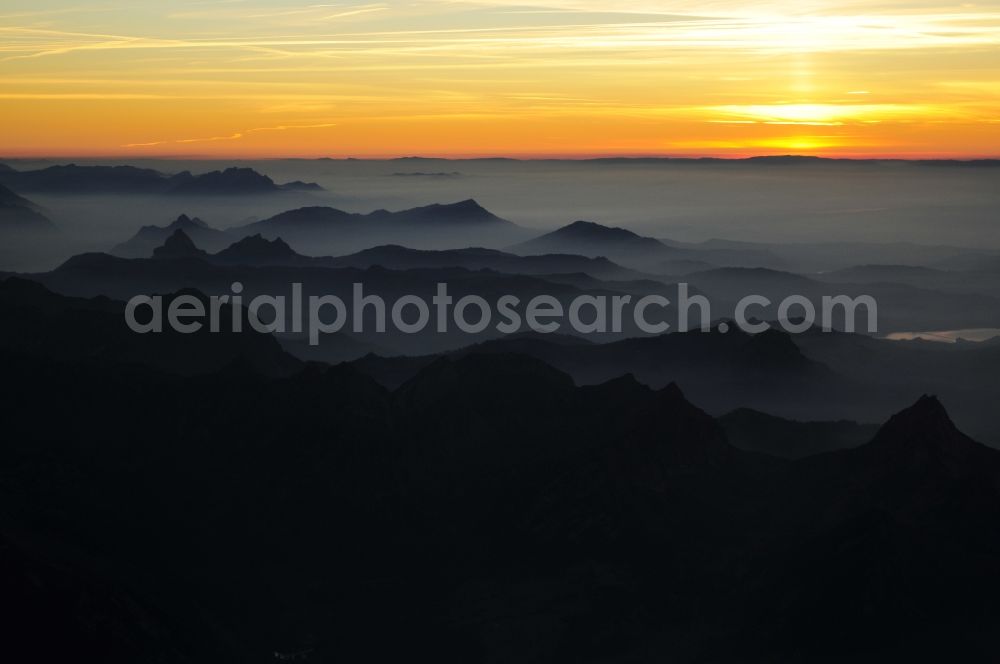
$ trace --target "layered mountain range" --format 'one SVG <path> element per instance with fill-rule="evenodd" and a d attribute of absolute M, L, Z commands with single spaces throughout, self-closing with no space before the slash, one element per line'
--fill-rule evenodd
<path fill-rule="evenodd" d="M 462 161 L 409 159 L 386 162 L 272 160 L 254 166 L 289 182 L 280 185 L 258 170 L 150 160 L 154 167 L 77 165 L 0 168 L 0 269 L 0 291 L 0 404 L 0 657 L 3 661 L 188 664 L 383 662 L 637 664 L 992 662 L 1000 610 L 1000 419 L 1000 256 L 989 236 L 994 162 L 858 162 L 786 157 L 740 161 L 600 160 L 581 163 Z M 555 332 L 526 323 L 500 331 L 499 301 L 512 295 L 523 309 L 538 296 L 565 313 L 587 300 L 582 318 L 599 326 L 601 302 L 631 305 L 652 294 L 647 320 L 669 322 L 667 331 L 640 326 L 628 307 L 619 330 L 587 331 L 562 316 Z M 854 331 L 799 323 L 802 310 L 835 295 L 874 301 L 877 312 L 860 307 Z M 423 329 L 379 326 L 379 307 L 355 302 L 356 286 L 390 306 L 414 295 L 431 307 Z M 347 323 L 317 336 L 294 321 L 312 295 L 345 302 Z M 451 315 L 468 295 L 494 306 L 491 320 L 476 333 L 460 330 Z M 762 296 L 749 313 L 752 332 L 733 318 L 746 295 Z M 435 297 L 443 283 L 452 299 L 442 333 Z M 583 220 L 619 218 L 632 228 Z M 250 311 L 266 295 L 263 322 Z M 678 314 L 692 296 L 687 329 Z"/>
<path fill-rule="evenodd" d="M 175 174 L 166 174 L 152 169 L 129 166 L 113 166 L 68 164 L 50 166 L 32 170 L 0 169 L 0 183 L 19 191 L 55 194 L 159 194 L 195 196 L 266 194 L 284 191 L 321 190 L 318 184 L 297 181 L 282 185 L 277 184 L 269 177 L 250 168 L 234 167 L 197 174 L 185 170 Z"/>

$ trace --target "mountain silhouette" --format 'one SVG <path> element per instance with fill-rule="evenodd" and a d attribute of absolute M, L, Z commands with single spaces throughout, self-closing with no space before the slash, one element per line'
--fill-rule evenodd
<path fill-rule="evenodd" d="M 152 256 L 155 249 L 160 246 L 178 230 L 182 231 L 198 246 L 208 251 L 220 251 L 239 239 L 226 232 L 212 228 L 198 217 L 192 218 L 183 214 L 167 226 L 144 226 L 129 240 L 112 248 L 110 254 L 126 258 L 144 258 Z"/>
<path fill-rule="evenodd" d="M 891 418 L 869 443 L 853 449 L 811 457 L 798 462 L 776 498 L 784 525 L 781 537 L 791 544 L 785 552 L 774 557 L 773 566 L 759 577 L 760 591 L 747 597 L 768 625 L 766 638 L 782 642 L 787 653 L 802 649 L 829 635 L 830 619 L 849 637 L 832 648 L 830 655 L 867 652 L 905 636 L 908 646 L 896 646 L 909 658 L 922 659 L 960 651 L 978 660 L 985 644 L 975 628 L 963 635 L 959 624 L 974 625 L 1000 585 L 988 571 L 998 538 L 990 526 L 1000 514 L 1000 452 L 977 444 L 956 429 L 938 399 L 926 396 Z M 790 538 L 785 534 L 801 528 L 802 538 Z"/>
<path fill-rule="evenodd" d="M 286 191 L 305 191 L 310 192 L 321 191 L 325 191 L 324 187 L 314 182 L 306 182 L 298 180 L 292 181 L 279 185 L 279 188 Z"/>
<path fill-rule="evenodd" d="M 8 233 L 13 232 L 27 232 L 52 231 L 56 229 L 49 219 L 43 214 L 38 206 L 29 200 L 22 197 L 0 184 L 0 232 Z"/>
<path fill-rule="evenodd" d="M 919 474 L 919 481 L 930 481 L 929 473 L 941 474 L 941 480 L 963 481 L 975 476 L 991 477 L 991 483 L 1000 482 L 1000 452 L 985 447 L 959 431 L 938 398 L 924 394 L 915 404 L 893 416 L 883 425 L 870 443 L 857 451 L 858 459 L 854 463 L 865 464 L 868 470 L 897 476 L 910 473 Z M 1000 483 L 992 488 L 1000 493 Z"/>
<path fill-rule="evenodd" d="M 74 164 L 49 166 L 41 169 L 24 171 L 12 170 L 0 172 L 0 182 L 17 190 L 31 192 L 84 194 L 105 193 L 156 193 L 164 190 L 167 185 L 167 177 L 155 170 L 128 166 L 83 166 Z"/>
<path fill-rule="evenodd" d="M 578 221 L 530 240 L 511 246 L 507 249 L 515 254 L 529 255 L 561 253 L 566 254 L 577 254 L 592 257 L 605 257 L 630 267 L 641 269 L 654 269 L 668 259 L 679 257 L 679 251 L 654 238 L 644 237 L 623 228 L 611 227 L 587 221 Z"/>
<path fill-rule="evenodd" d="M 115 166 L 67 164 L 51 166 L 40 169 L 24 171 L 10 169 L 0 170 L 0 183 L 21 191 L 52 193 L 87 194 L 109 193 L 128 194 L 166 194 L 199 196 L 208 195 L 230 195 L 275 193 L 285 190 L 316 190 L 318 184 L 295 182 L 288 185 L 278 185 L 270 178 L 250 168 L 232 168 L 195 175 L 186 170 L 171 176 L 152 169 L 129 166 Z"/>
<path fill-rule="evenodd" d="M 668 255 L 672 253 L 669 247 L 655 239 L 641 236 L 631 231 L 622 228 L 605 226 L 597 223 L 581 220 L 510 248 L 517 253 L 526 254 L 551 253 L 573 253 L 591 256 L 618 254 L 659 254 Z"/>
<path fill-rule="evenodd" d="M 213 261 L 225 263 L 249 265 L 288 265 L 300 262 L 305 258 L 293 251 L 290 246 L 278 238 L 271 240 L 264 239 L 259 233 L 242 239 L 212 257 Z"/>
<path fill-rule="evenodd" d="M 655 388 L 662 388 L 674 382 L 685 386 L 686 393 L 709 410 L 720 415 L 744 405 L 766 410 L 782 407 L 781 413 L 815 416 L 831 409 L 828 400 L 835 398 L 839 404 L 843 393 L 857 389 L 853 382 L 838 375 L 828 367 L 806 357 L 787 333 L 775 331 L 753 336 L 737 330 L 724 334 L 695 332 L 675 333 L 596 344 L 569 344 L 543 337 L 503 337 L 447 353 L 454 357 L 471 353 L 519 353 L 533 356 L 569 374 L 580 384 L 598 384 L 627 373 Z M 391 389 L 397 386 L 400 378 L 428 363 L 434 356 L 421 358 L 363 358 L 356 361 L 357 367 Z"/>
<path fill-rule="evenodd" d="M 268 193 L 274 193 L 281 190 L 272 179 L 249 168 L 230 167 L 221 171 L 213 171 L 193 176 L 188 170 L 171 177 L 167 190 L 169 194 L 180 195 L 238 195 Z"/>
<path fill-rule="evenodd" d="M 313 257 L 299 254 L 279 237 L 269 240 L 258 233 L 246 237 L 212 256 L 213 261 L 226 264 L 303 266 L 315 267 L 366 269 L 380 267 L 393 270 L 442 269 L 491 270 L 506 274 L 549 275 L 563 283 L 601 287 L 601 279 L 618 280 L 633 279 L 634 283 L 621 282 L 618 286 L 629 286 L 654 292 L 664 286 L 661 282 L 650 280 L 640 283 L 641 273 L 617 265 L 607 259 L 568 255 L 519 256 L 492 249 L 478 248 L 443 250 L 423 250 L 394 245 L 382 245 L 344 256 Z M 139 241 L 135 240 L 130 247 L 120 246 L 111 252 L 117 255 L 135 252 Z M 163 229 L 153 227 L 142 240 L 150 240 Z M 175 222 L 172 228 L 191 228 Z M 195 234 L 200 234 L 203 228 L 190 230 Z"/>
<path fill-rule="evenodd" d="M 198 248 L 182 228 L 177 228 L 170 237 L 169 236 L 162 246 L 156 248 L 153 252 L 153 258 L 158 259 L 176 259 L 203 258 L 209 255 L 206 252 Z"/>
<path fill-rule="evenodd" d="M 861 282 L 838 281 L 834 284 L 820 281 L 820 275 L 808 276 L 764 268 L 736 268 L 730 267 L 688 274 L 675 278 L 712 295 L 713 314 L 717 316 L 733 316 L 738 302 L 749 294 L 766 297 L 770 304 L 753 308 L 754 315 L 766 320 L 777 320 L 779 304 L 787 298 L 795 296 L 808 298 L 815 309 L 817 326 L 821 323 L 824 296 L 843 295 L 853 298 L 870 297 L 877 303 L 877 326 L 889 330 L 952 329 L 956 326 L 971 328 L 1000 326 L 1000 289 L 992 295 L 980 294 L 981 288 L 974 287 L 962 290 L 939 288 L 944 282 L 938 282 L 933 290 L 917 285 L 880 280 Z M 868 330 L 867 309 L 858 307 L 854 328 L 863 332 Z M 829 322 L 834 329 L 844 329 L 845 323 L 843 312 L 834 312 Z M 987 285 L 987 280 L 975 276 L 968 281 Z"/>
<path fill-rule="evenodd" d="M 378 210 L 365 214 L 353 213 L 329 207 L 307 207 L 290 210 L 260 221 L 230 229 L 230 232 L 245 235 L 260 234 L 268 240 L 280 236 L 297 249 L 308 247 L 328 253 L 344 253 L 344 247 L 365 248 L 388 243 L 402 244 L 416 248 L 460 248 L 508 242 L 525 235 L 524 229 L 491 213 L 472 199 L 449 204 L 435 204 L 398 211 Z"/>
<path fill-rule="evenodd" d="M 323 227 L 339 223 L 360 222 L 389 225 L 398 224 L 409 224 L 438 225 L 449 227 L 456 225 L 484 224 L 513 225 L 491 213 L 473 200 L 469 200 L 448 204 L 435 204 L 393 212 L 385 210 L 377 210 L 367 214 L 348 213 L 334 208 L 320 207 L 301 208 L 282 213 L 273 217 L 233 230 L 269 232 L 284 230 L 294 232 L 302 230 L 313 230 L 317 227 Z"/>
<path fill-rule="evenodd" d="M 173 331 L 166 323 L 161 333 L 136 334 L 126 326 L 124 304 L 104 298 L 87 299 L 66 297 L 53 293 L 35 282 L 10 276 L 0 282 L 0 317 L 3 321 L 0 350 L 62 361 L 111 363 L 152 367 L 166 372 L 187 375 L 211 373 L 240 360 L 255 368 L 257 372 L 273 375 L 283 375 L 294 371 L 301 365 L 296 359 L 285 353 L 273 337 L 253 331 L 243 311 L 242 331 L 234 333 L 232 309 L 226 304 L 220 309 L 220 332 L 210 332 L 207 324 L 195 334 L 183 334 Z M 165 313 L 170 302 L 181 295 L 192 295 L 203 301 L 207 311 L 207 298 L 196 291 L 186 290 L 162 296 Z"/>
<path fill-rule="evenodd" d="M 377 266 L 400 270 L 427 268 L 460 267 L 472 270 L 489 269 L 510 274 L 558 274 L 583 273 L 599 279 L 632 279 L 643 276 L 638 272 L 619 266 L 606 259 L 564 254 L 554 254 L 535 256 L 520 256 L 493 249 L 475 248 L 444 250 L 422 250 L 394 245 L 384 245 L 333 259 L 331 264 L 362 268 Z"/>

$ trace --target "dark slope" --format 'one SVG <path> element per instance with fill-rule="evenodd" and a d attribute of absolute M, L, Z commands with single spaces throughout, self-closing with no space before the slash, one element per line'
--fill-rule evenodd
<path fill-rule="evenodd" d="M 914 392 L 934 392 L 947 401 L 952 415 L 962 428 L 983 442 L 1000 447 L 1000 433 L 994 405 L 1000 398 L 1000 381 L 995 380 L 1000 366 L 1000 344 L 987 342 L 950 344 L 915 341 L 911 342 L 876 339 L 860 334 L 825 334 L 815 330 L 795 337 L 796 343 L 807 356 L 830 367 L 862 384 L 875 388 L 881 397 L 889 397 L 898 404 L 892 410 L 902 407 Z M 861 421 L 873 421 L 883 418 L 857 417 Z"/>
<path fill-rule="evenodd" d="M 766 410 L 776 409 L 787 416 L 820 417 L 844 410 L 846 401 L 851 408 L 858 408 L 863 397 L 856 384 L 819 363 L 804 357 L 788 333 L 772 331 L 759 335 L 749 335 L 737 330 L 725 334 L 694 332 L 631 339 L 601 344 L 567 344 L 549 341 L 545 336 L 495 339 L 452 352 L 453 357 L 472 353 L 518 353 L 531 355 L 570 374 L 580 384 L 597 384 L 627 373 L 656 389 L 673 382 L 683 385 L 686 393 L 713 413 L 721 414 L 744 405 Z M 357 361 L 357 366 L 387 386 L 395 386 L 411 372 L 425 365 L 432 358 L 383 358 L 367 357 Z"/>
<path fill-rule="evenodd" d="M 989 661 L 999 586 L 1000 453 L 981 447 L 956 430 L 938 401 L 927 397 L 890 420 L 867 446 L 790 463 L 731 448 L 719 423 L 687 400 L 676 384 L 655 391 L 626 376 L 583 388 L 554 367 L 524 355 L 476 353 L 433 361 L 392 393 L 346 364 L 269 378 L 244 365 L 186 378 L 121 364 L 121 354 L 67 349 L 65 338 L 42 336 L 32 317 L 84 312 L 71 326 L 80 340 L 107 336 L 101 314 L 115 303 L 72 300 L 15 281 L 0 306 L 17 313 L 3 322 L 5 443 L 0 449 L 4 541 L 17 543 L 0 550 L 0 573 L 16 590 L 0 594 L 0 612 L 20 618 L 19 629 L 4 642 L 8 652 L 25 652 L 39 633 L 53 636 L 38 656 L 60 647 L 90 661 L 263 662 L 294 653 L 308 653 L 308 661 L 401 661 L 420 650 L 443 662 L 746 662 L 893 661 L 948 657 L 963 661 Z M 796 366 L 784 341 L 768 334 L 749 356 Z M 202 343 L 196 335 L 183 340 L 189 351 Z M 58 572 L 44 571 L 47 560 L 58 560 Z M 46 542 L 45 552 L 20 542 Z"/>
<path fill-rule="evenodd" d="M 1000 430 L 992 406 L 1000 397 L 996 374 L 1000 365 L 1000 343 L 949 344 L 887 341 L 856 334 L 826 333 L 816 330 L 792 336 L 778 330 L 757 344 L 749 345 L 750 336 L 733 329 L 726 334 L 672 334 L 575 347 L 557 343 L 547 334 L 528 339 L 507 337 L 484 342 L 451 352 L 514 352 L 532 355 L 569 373 L 581 384 L 598 383 L 629 372 L 645 383 L 658 388 L 674 380 L 683 386 L 687 394 L 717 417 L 739 408 L 749 408 L 788 420 L 811 421 L 834 421 L 846 418 L 858 422 L 877 422 L 905 405 L 913 394 L 934 390 L 949 400 L 955 420 L 979 439 L 996 447 L 1000 442 Z M 388 386 L 396 386 L 432 358 L 366 357 L 357 361 L 357 366 Z"/>
<path fill-rule="evenodd" d="M 232 333 L 232 310 L 227 306 L 222 308 L 221 333 L 209 333 L 207 326 L 192 335 L 172 332 L 165 321 L 163 333 L 136 334 L 127 327 L 124 304 L 103 298 L 88 299 L 70 298 L 55 294 L 35 282 L 9 276 L 0 283 L 0 346 L 8 351 L 29 356 L 40 356 L 64 361 L 133 364 L 155 368 L 170 373 L 188 375 L 214 372 L 234 363 L 244 364 L 268 375 L 283 375 L 298 369 L 299 362 L 283 352 L 274 338 L 251 331 Z M 193 291 L 163 295 L 164 315 L 171 300 L 181 294 L 194 295 L 205 302 L 204 296 Z M 250 330 L 244 313 L 243 329 Z"/>
<path fill-rule="evenodd" d="M 78 551 L 67 551 L 67 542 L 51 542 L 19 541 L 20 532 L 8 533 L 0 525 L 0 585 L 4 590 L 0 605 L 0 620 L 4 620 L 4 656 L 12 661 L 57 662 L 63 661 L 100 662 L 127 664 L 138 661 L 191 662 L 184 650 L 183 639 L 177 625 L 168 623 L 160 613 L 146 605 L 131 591 L 112 578 L 107 578 L 107 572 Z"/>
<path fill-rule="evenodd" d="M 937 398 L 926 396 L 890 419 L 870 443 L 856 449 L 813 457 L 798 463 L 780 497 L 780 528 L 772 532 L 773 567 L 755 579 L 756 591 L 749 598 L 767 623 L 768 645 L 791 655 L 823 649 L 845 658 L 857 659 L 858 652 L 872 656 L 881 648 L 893 648 L 898 656 L 925 662 L 947 657 L 968 657 L 970 661 L 988 661 L 984 625 L 995 620 L 1000 579 L 995 570 L 1000 541 L 996 525 L 1000 512 L 1000 452 L 979 445 L 957 430 Z M 818 647 L 835 630 L 843 636 Z M 788 533 L 799 530 L 799 538 L 789 538 Z M 784 540 L 782 552 L 775 541 Z"/>
<path fill-rule="evenodd" d="M 540 543 L 564 538 L 562 515 L 594 513 L 601 520 L 618 513 L 616 495 L 636 500 L 646 493 L 647 459 L 668 465 L 683 459 L 682 477 L 728 451 L 713 420 L 687 404 L 675 389 L 657 394 L 625 381 L 582 392 L 564 375 L 533 360 L 514 357 L 474 356 L 430 367 L 392 396 L 347 367 L 303 373 L 277 382 L 233 370 L 198 379 L 168 381 L 138 372 L 118 378 L 112 368 L 97 382 L 91 366 L 12 363 L 9 378 L 32 394 L 43 383 L 54 400 L 92 386 L 63 409 L 65 419 L 36 424 L 29 402 L 4 386 L 4 398 L 19 415 L 10 425 L 19 464 L 42 476 L 69 473 L 69 481 L 43 485 L 6 505 L 15 518 L 47 533 L 68 556 L 66 566 L 75 574 L 85 574 L 87 561 L 68 553 L 85 546 L 100 568 L 117 569 L 120 584 L 162 613 L 177 634 L 168 644 L 198 661 L 265 661 L 280 653 L 312 650 L 318 662 L 366 656 L 385 662 L 417 647 L 434 649 L 441 661 L 481 661 L 488 628 L 499 619 L 514 628 L 508 647 L 527 657 L 572 646 L 572 633 L 560 628 L 532 644 L 509 618 L 511 601 L 546 602 L 548 584 L 536 580 Z M 611 501 L 565 507 L 561 476 L 583 478 L 608 451 L 626 461 L 626 467 L 608 466 L 600 486 Z M 586 540 L 618 547 L 661 530 L 655 516 L 674 501 L 663 495 L 654 513 L 625 506 L 630 535 L 608 539 L 603 528 L 587 531 Z M 628 403 L 647 403 L 627 431 L 588 416 L 598 403 Z M 134 445 L 135 432 L 149 412 L 145 402 L 183 414 L 143 430 L 142 445 Z M 512 574 L 520 580 L 522 599 L 487 590 Z M 62 422 L 84 431 L 102 430 L 101 440 L 74 445 Z M 103 653 L 108 661 L 126 660 L 127 643 L 112 638 Z M 60 511 L 63 521 L 35 522 L 39 504 Z M 633 432 L 650 434 L 650 446 L 629 444 Z M 598 427 L 618 442 L 612 447 L 588 432 Z M 7 477 L 0 479 L 0 493 L 15 495 Z M 601 588 L 588 581 L 584 591 L 598 599 Z M 82 532 L 60 524 L 86 523 Z M 389 631 L 399 638 L 378 639 Z"/>
<path fill-rule="evenodd" d="M 788 459 L 796 459 L 823 453 L 860 446 L 871 439 L 876 430 L 876 426 L 860 424 L 846 420 L 823 422 L 804 422 L 785 419 L 749 409 L 743 408 L 730 412 L 718 419 L 732 445 L 740 449 Z"/>
<path fill-rule="evenodd" d="M 54 290 L 68 295 L 89 296 L 105 294 L 125 301 L 137 294 L 172 292 L 184 288 L 194 288 L 209 295 L 228 294 L 231 284 L 238 282 L 245 286 L 244 301 L 248 302 L 257 295 L 290 296 L 292 284 L 302 283 L 304 297 L 334 295 L 349 303 L 353 302 L 354 283 L 362 283 L 365 294 L 379 294 L 390 305 L 403 296 L 416 295 L 431 303 L 440 283 L 445 283 L 456 302 L 465 295 L 477 295 L 494 304 L 509 294 L 520 299 L 522 330 L 528 329 L 523 311 L 532 299 L 541 295 L 555 297 L 567 312 L 573 299 L 584 293 L 609 297 L 631 292 L 632 282 L 600 282 L 587 284 L 586 290 L 557 276 L 503 273 L 485 269 L 475 271 L 459 267 L 393 270 L 375 266 L 363 270 L 349 267 L 330 267 L 337 259 L 301 257 L 293 254 L 281 239 L 266 240 L 263 236 L 222 255 L 225 261 L 215 255 L 199 262 L 138 259 L 129 260 L 98 253 L 74 256 L 56 269 L 33 277 Z M 504 320 L 495 310 L 491 325 L 478 334 L 466 334 L 451 322 L 445 334 L 438 334 L 436 323 L 418 334 L 407 334 L 390 325 L 384 334 L 366 330 L 377 337 L 361 340 L 394 353 L 428 353 L 457 348 L 500 335 L 495 326 Z M 622 321 L 622 331 L 594 335 L 598 339 L 614 339 L 642 334 L 633 316 L 625 315 Z M 677 302 L 676 286 L 662 285 L 662 293 L 672 302 Z M 675 318 L 671 305 L 661 314 L 668 319 Z M 646 290 L 655 289 L 655 283 L 639 283 L 638 287 Z M 267 258 L 276 252 L 286 256 L 280 259 Z M 260 252 L 246 250 L 251 245 L 257 246 Z M 466 318 L 475 323 L 473 311 Z M 651 319 L 661 313 L 653 310 Z"/>

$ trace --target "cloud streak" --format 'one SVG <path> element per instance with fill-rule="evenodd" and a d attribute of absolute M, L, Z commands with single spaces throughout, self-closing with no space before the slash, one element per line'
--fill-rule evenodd
<path fill-rule="evenodd" d="M 165 4 L 148 0 L 83 8 L 64 0 L 50 0 L 43 8 L 15 7 L 0 19 L 0 60 L 4 67 L 1 119 L 20 131 L 7 142 L 32 148 L 72 131 L 106 146 L 261 145 L 299 150 L 310 145 L 269 123 L 279 116 L 285 128 L 318 128 L 328 116 L 348 125 L 376 152 L 414 152 L 425 137 L 450 146 L 483 142 L 475 131 L 510 141 L 512 151 L 565 136 L 555 149 L 569 149 L 574 138 L 589 145 L 604 134 L 608 145 L 729 145 L 743 137 L 747 144 L 806 144 L 787 135 L 797 127 L 821 126 L 844 132 L 839 146 L 934 141 L 943 149 L 1000 148 L 994 122 L 1000 115 L 999 66 L 989 67 L 1000 55 L 1000 7 L 938 4 L 932 0 L 763 0 L 755 4 L 732 0 L 642 0 L 626 4 L 595 0 L 417 0 L 405 3 L 339 2 L 292 5 L 274 0 Z M 917 123 L 955 126 L 951 133 L 924 139 L 899 128 Z M 150 143 L 135 118 L 140 108 L 166 137 Z M 503 122 L 507 133 L 494 133 L 488 122 Z M 109 123 L 94 135 L 96 117 Z M 986 139 L 971 140 L 978 126 Z M 861 126 L 866 136 L 846 133 Z"/>

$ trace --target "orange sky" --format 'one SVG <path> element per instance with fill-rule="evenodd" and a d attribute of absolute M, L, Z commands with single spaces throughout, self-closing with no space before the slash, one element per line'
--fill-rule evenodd
<path fill-rule="evenodd" d="M 769 0 L 737 3 L 731 0 L 610 2 L 594 0 L 439 0 L 406 2 L 302 4 L 272 0 L 74 2 L 5 0 L 0 16 L 0 156 L 209 156 L 213 157 L 438 155 L 443 156 L 744 155 L 788 153 L 853 156 L 1000 156 L 1000 5 L 916 0 Z"/>

